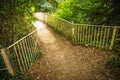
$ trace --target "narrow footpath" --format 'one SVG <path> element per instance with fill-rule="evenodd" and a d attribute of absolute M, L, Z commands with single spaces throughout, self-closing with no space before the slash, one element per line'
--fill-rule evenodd
<path fill-rule="evenodd" d="M 41 26 L 37 28 L 41 46 L 42 55 L 40 59 L 30 68 L 27 75 L 33 79 L 31 80 L 109 80 L 109 75 L 106 70 L 104 65 L 105 65 L 106 60 L 108 60 L 111 56 L 113 54 L 108 51 L 104 51 L 92 48 L 89 48 L 81 46 L 75 46 L 73 45 L 63 37 L 59 35 L 53 31 L 43 23 L 40 22 Z"/>

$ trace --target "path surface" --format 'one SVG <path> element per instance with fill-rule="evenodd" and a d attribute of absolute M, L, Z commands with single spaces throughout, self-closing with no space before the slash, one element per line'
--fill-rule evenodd
<path fill-rule="evenodd" d="M 109 73 L 108 75 L 104 67 L 105 62 L 111 55 L 111 53 L 109 52 L 105 52 L 100 50 L 94 49 L 78 46 L 74 46 L 64 38 L 55 33 L 50 29 L 46 27 L 46 25 L 42 24 L 43 26 L 36 29 L 38 29 L 38 33 L 40 40 L 41 46 L 41 50 L 43 54 L 41 58 L 31 67 L 28 73 L 28 76 L 32 78 L 32 80 L 108 80 L 109 78 Z"/>

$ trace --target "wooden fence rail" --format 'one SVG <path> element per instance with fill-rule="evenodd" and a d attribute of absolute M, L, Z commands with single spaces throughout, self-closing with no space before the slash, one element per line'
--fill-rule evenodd
<path fill-rule="evenodd" d="M 111 26 L 97 25 L 92 25 L 82 24 L 78 24 L 72 23 L 66 20 L 59 18 L 56 17 L 50 14 L 47 15 L 47 19 L 46 23 L 52 27 L 53 29 L 58 31 L 64 34 L 66 38 L 67 37 L 70 41 L 71 39 L 72 43 L 77 45 L 80 44 L 87 46 L 90 46 L 99 48 L 108 50 L 112 50 L 115 42 L 117 31 L 119 27 L 115 26 Z"/>
<path fill-rule="evenodd" d="M 32 32 L 26 36 L 22 38 L 16 42 L 5 49 L 1 49 L 2 52 L 1 53 L 6 64 L 6 66 L 8 70 L 9 73 L 13 75 L 14 73 L 20 71 L 18 72 L 26 73 L 26 72 L 30 67 L 36 60 L 39 56 L 40 54 L 39 44 L 37 36 L 37 32 L 36 30 Z"/>

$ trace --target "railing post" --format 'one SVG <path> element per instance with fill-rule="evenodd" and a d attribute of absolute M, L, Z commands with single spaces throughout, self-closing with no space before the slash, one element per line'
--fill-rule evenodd
<path fill-rule="evenodd" d="M 112 50 L 115 40 L 115 38 L 117 30 L 117 26 L 114 26 L 113 30 L 112 37 L 109 49 Z"/>
<path fill-rule="evenodd" d="M 2 49 L 1 50 L 1 54 L 3 58 L 4 61 L 9 73 L 13 76 L 14 74 L 13 69 L 11 65 L 7 54 L 6 55 L 7 50 L 4 48 Z"/>
<path fill-rule="evenodd" d="M 71 29 L 72 35 L 72 42 L 75 43 L 75 27 L 73 26 L 74 24 L 72 21 L 72 31 Z"/>

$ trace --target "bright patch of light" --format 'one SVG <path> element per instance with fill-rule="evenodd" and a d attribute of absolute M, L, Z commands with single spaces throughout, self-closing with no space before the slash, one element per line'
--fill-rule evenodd
<path fill-rule="evenodd" d="M 45 26 L 46 25 L 42 22 L 38 21 L 34 21 L 32 22 L 34 26 L 34 27 L 39 28 L 44 28 Z"/>
<path fill-rule="evenodd" d="M 37 33 L 39 36 L 40 40 L 44 43 L 54 43 L 56 39 L 55 38 L 51 32 L 47 29 L 45 24 L 42 22 L 38 21 L 34 21 L 32 22 L 34 26 L 35 28 L 36 26 Z"/>
<path fill-rule="evenodd" d="M 39 12 L 37 12 L 33 14 L 38 20 L 39 18 L 39 20 L 44 22 L 46 18 L 47 14 L 45 13 Z"/>

